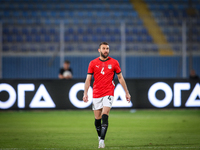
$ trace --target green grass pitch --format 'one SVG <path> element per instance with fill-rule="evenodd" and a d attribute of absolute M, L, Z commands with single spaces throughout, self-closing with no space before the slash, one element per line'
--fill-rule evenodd
<path fill-rule="evenodd" d="M 75 150 L 98 149 L 98 141 L 96 131 L 94 125 L 94 118 L 92 110 L 84 110 L 82 111 L 7 111 L 0 111 L 0 150 L 24 150 L 31 149 L 60 150 L 64 149 Z M 141 149 L 143 150 L 148 149 L 176 149 L 174 150 L 182 149 L 200 149 L 200 109 L 191 109 L 187 110 L 183 109 L 179 110 L 138 110 L 132 114 L 129 110 L 111 110 L 109 118 L 109 126 L 105 141 L 106 146 L 105 149 L 120 150 Z"/>

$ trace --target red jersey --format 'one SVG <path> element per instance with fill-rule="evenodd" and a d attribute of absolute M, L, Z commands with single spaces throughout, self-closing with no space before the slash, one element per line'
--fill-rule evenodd
<path fill-rule="evenodd" d="M 98 98 L 110 95 L 113 96 L 114 96 L 114 91 L 115 85 L 113 80 L 114 78 L 115 73 L 119 74 L 120 72 L 121 74 L 121 69 L 119 64 L 118 61 L 110 57 L 109 56 L 107 60 L 100 60 L 100 58 L 98 57 L 90 62 L 88 69 L 88 74 L 92 74 L 94 76 L 93 91 L 93 98 Z"/>

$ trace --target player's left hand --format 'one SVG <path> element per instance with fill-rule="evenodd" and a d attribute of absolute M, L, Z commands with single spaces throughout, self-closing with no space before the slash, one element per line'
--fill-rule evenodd
<path fill-rule="evenodd" d="M 129 103 L 131 99 L 131 96 L 128 92 L 126 95 L 126 99 L 128 102 Z"/>
<path fill-rule="evenodd" d="M 88 101 L 88 95 L 84 95 L 83 97 L 83 101 L 87 103 Z"/>

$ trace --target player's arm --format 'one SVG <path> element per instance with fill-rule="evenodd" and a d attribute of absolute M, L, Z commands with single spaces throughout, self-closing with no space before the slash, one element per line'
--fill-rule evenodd
<path fill-rule="evenodd" d="M 58 75 L 59 79 L 63 79 L 65 77 L 61 74 Z"/>
<path fill-rule="evenodd" d="M 88 90 L 90 86 L 92 75 L 93 74 L 87 74 L 87 76 L 85 82 L 84 91 L 83 100 L 84 102 L 88 102 L 88 94 L 87 96 Z"/>
<path fill-rule="evenodd" d="M 119 81 L 125 91 L 126 95 L 126 98 L 129 103 L 131 99 L 131 95 L 130 95 L 125 81 L 123 77 L 122 73 L 118 73 L 120 74 L 117 74 L 118 78 Z"/>

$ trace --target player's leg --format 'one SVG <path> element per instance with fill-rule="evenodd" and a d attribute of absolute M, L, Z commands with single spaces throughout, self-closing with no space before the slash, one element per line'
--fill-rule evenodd
<path fill-rule="evenodd" d="M 108 119 L 109 113 L 111 108 L 106 106 L 104 106 L 102 112 L 102 117 L 101 132 L 101 140 L 104 140 L 105 138 L 108 127 Z"/>
<path fill-rule="evenodd" d="M 102 118 L 101 131 L 101 135 L 99 143 L 99 148 L 104 148 L 105 146 L 104 141 L 108 127 L 108 116 L 111 108 L 109 107 L 104 106 L 102 110 Z"/>
<path fill-rule="evenodd" d="M 93 108 L 95 119 L 95 127 L 98 135 L 98 139 L 100 140 L 101 132 L 101 118 L 103 105 L 102 100 L 103 102 L 103 98 L 93 98 Z"/>
<path fill-rule="evenodd" d="M 100 110 L 94 110 L 95 121 L 95 125 L 99 140 L 100 140 L 101 134 L 101 119 L 102 109 L 98 109 Z"/>
<path fill-rule="evenodd" d="M 113 96 L 105 96 L 103 100 L 103 105 L 102 114 L 102 118 L 101 133 L 101 140 L 99 142 L 99 148 L 103 148 L 105 147 L 104 140 L 107 132 L 108 126 L 108 119 L 109 113 L 111 109 L 114 98 Z"/>

